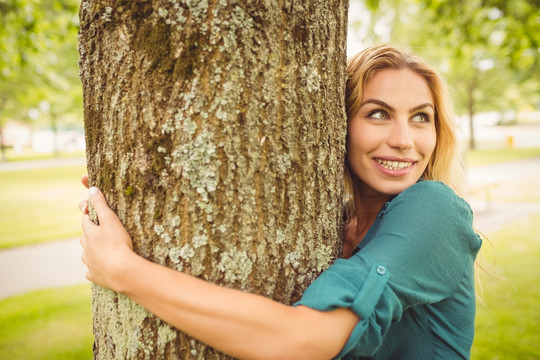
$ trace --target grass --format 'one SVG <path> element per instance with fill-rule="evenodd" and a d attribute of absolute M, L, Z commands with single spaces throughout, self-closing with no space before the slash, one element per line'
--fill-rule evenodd
<path fill-rule="evenodd" d="M 540 359 L 540 346 L 538 328 L 540 321 L 540 308 L 537 303 L 540 298 L 540 234 L 540 214 L 528 219 L 511 225 L 491 234 L 487 237 L 493 246 L 494 252 L 490 248 L 489 244 L 484 243 L 483 252 L 491 255 L 486 257 L 497 260 L 491 270 L 504 278 L 495 277 L 485 273 L 481 273 L 481 282 L 483 289 L 482 298 L 486 305 L 478 305 L 476 324 L 476 335 L 472 353 L 472 360 L 536 360 Z"/>
<path fill-rule="evenodd" d="M 34 152 L 30 149 L 25 149 L 20 152 L 15 152 L 11 149 L 7 148 L 6 151 L 6 161 L 9 162 L 27 161 L 38 160 L 44 160 L 62 158 L 76 158 L 86 156 L 84 151 L 60 152 L 56 155 L 51 152 L 39 153 Z"/>
<path fill-rule="evenodd" d="M 540 156 L 540 146 L 535 148 L 519 148 L 509 149 L 505 148 L 497 149 L 473 150 L 468 150 L 465 156 L 465 161 L 468 166 L 475 166 L 486 165 L 509 161 L 533 157 Z"/>
<path fill-rule="evenodd" d="M 0 300 L 0 360 L 29 360 L 38 359 L 43 360 L 92 359 L 92 347 L 93 341 L 91 315 L 91 294 L 90 285 L 86 284 L 79 286 L 32 292 L 21 296 Z"/>
<path fill-rule="evenodd" d="M 80 233 L 80 213 L 77 208 L 78 202 L 86 196 L 86 191 L 79 181 L 81 175 L 86 173 L 86 168 L 82 166 L 70 166 L 53 168 L 0 172 L 0 197 L 1 201 L 0 214 L 0 249 L 27 244 L 78 237 Z"/>

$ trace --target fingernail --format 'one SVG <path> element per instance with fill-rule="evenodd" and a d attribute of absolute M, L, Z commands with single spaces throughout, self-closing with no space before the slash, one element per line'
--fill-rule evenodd
<path fill-rule="evenodd" d="M 93 196 L 97 194 L 98 193 L 98 189 L 95 187 L 91 187 L 89 190 L 89 196 Z"/>

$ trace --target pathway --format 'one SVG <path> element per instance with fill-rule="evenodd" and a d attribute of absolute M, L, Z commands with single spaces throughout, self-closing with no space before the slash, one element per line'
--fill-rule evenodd
<path fill-rule="evenodd" d="M 46 243 L 37 245 L 23 246 L 0 251 L 0 299 L 34 290 L 78 284 L 85 282 L 86 266 L 81 262 L 82 250 L 78 239 Z"/>
<path fill-rule="evenodd" d="M 0 162 L 0 172 L 13 171 L 35 169 L 39 169 L 53 167 L 74 166 L 87 164 L 85 158 L 78 158 L 64 158 L 41 160 L 22 161 L 8 162 Z"/>

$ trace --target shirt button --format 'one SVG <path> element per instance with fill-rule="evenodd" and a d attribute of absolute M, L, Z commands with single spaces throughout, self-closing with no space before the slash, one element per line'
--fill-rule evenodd
<path fill-rule="evenodd" d="M 379 265 L 376 269 L 376 270 L 379 275 L 383 275 L 386 274 L 387 271 L 385 267 L 381 265 Z"/>

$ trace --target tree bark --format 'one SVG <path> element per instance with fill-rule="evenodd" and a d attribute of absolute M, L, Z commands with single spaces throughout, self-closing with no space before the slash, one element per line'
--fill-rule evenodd
<path fill-rule="evenodd" d="M 99 186 L 133 238 L 135 251 L 149 260 L 197 276 L 214 283 L 255 293 L 289 304 L 297 300 L 306 286 L 341 253 L 342 172 L 345 146 L 346 122 L 344 109 L 345 53 L 348 0 L 233 0 L 93 1 L 83 0 L 80 12 L 80 64 L 83 87 L 88 169 L 91 185 Z M 220 359 L 225 356 L 173 329 L 127 298 L 95 286 L 93 290 L 94 356 L 99 359 Z"/>

